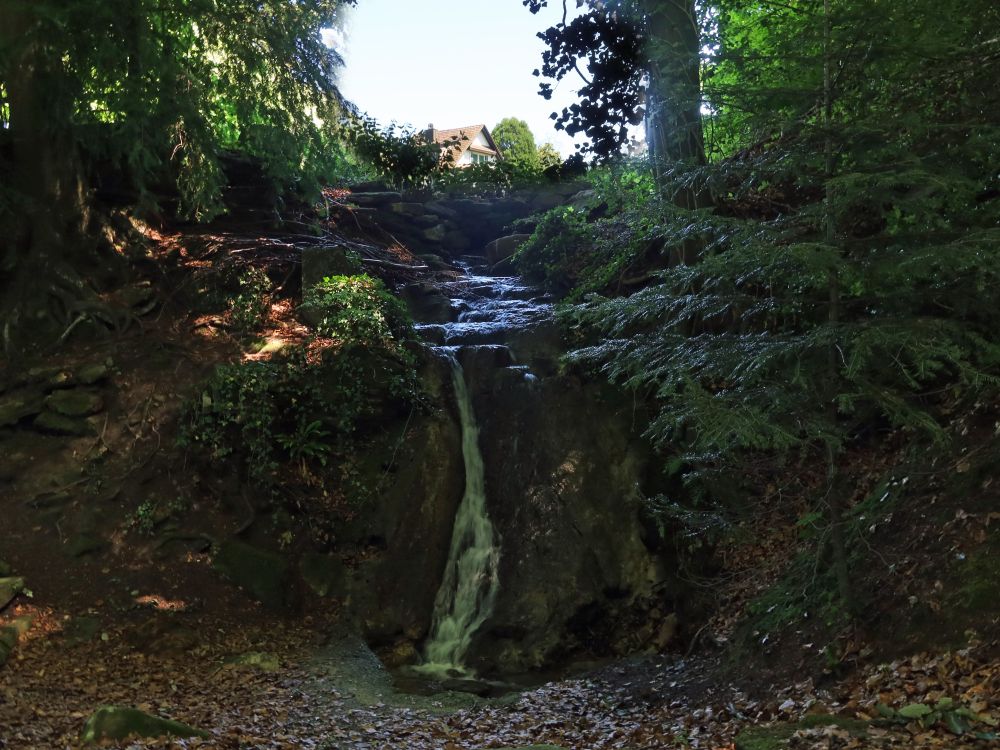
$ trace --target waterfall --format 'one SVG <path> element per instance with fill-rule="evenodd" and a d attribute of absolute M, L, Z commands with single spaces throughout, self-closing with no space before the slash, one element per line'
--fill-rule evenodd
<path fill-rule="evenodd" d="M 460 418 L 465 476 L 465 490 L 455 518 L 448 560 L 443 579 L 436 597 L 431 632 L 425 648 L 425 662 L 418 670 L 431 674 L 468 673 L 463 661 L 474 633 L 492 613 L 498 589 L 498 568 L 500 551 L 494 528 L 487 513 L 483 461 L 478 442 L 479 432 L 463 369 L 452 350 L 442 349 L 450 362 L 454 389 Z"/>

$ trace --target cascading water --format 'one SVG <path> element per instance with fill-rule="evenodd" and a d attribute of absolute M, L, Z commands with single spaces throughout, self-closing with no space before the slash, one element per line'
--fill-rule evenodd
<path fill-rule="evenodd" d="M 429 674 L 470 673 L 463 661 L 474 633 L 492 613 L 499 585 L 498 572 L 500 549 L 495 530 L 487 513 L 483 461 L 478 442 L 479 433 L 463 369 L 452 349 L 441 348 L 451 365 L 452 379 L 460 418 L 465 476 L 465 491 L 456 515 L 446 570 L 436 598 L 430 637 L 425 647 L 425 662 L 417 670 Z"/>

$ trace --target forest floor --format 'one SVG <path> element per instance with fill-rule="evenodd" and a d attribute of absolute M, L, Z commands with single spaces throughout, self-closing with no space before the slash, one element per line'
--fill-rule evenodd
<path fill-rule="evenodd" d="M 211 489 L 228 475 L 200 476 L 175 446 L 176 427 L 183 405 L 217 363 L 260 356 L 227 333 L 225 316 L 181 314 L 168 303 L 179 284 L 161 285 L 167 303 L 143 327 L 115 340 L 64 351 L 37 364 L 71 368 L 90 362 L 113 362 L 113 383 L 105 389 L 108 410 L 94 417 L 95 434 L 73 438 L 34 433 L 0 434 L 0 458 L 15 461 L 17 470 L 0 489 L 0 558 L 26 579 L 32 596 L 22 595 L 0 613 L 0 624 L 32 621 L 0 675 L 0 749 L 77 748 L 83 722 L 100 705 L 126 705 L 188 723 L 211 733 L 209 739 L 129 741 L 119 747 L 379 749 L 451 750 L 547 744 L 564 748 L 683 748 L 763 750 L 774 748 L 973 748 L 993 742 L 992 728 L 1000 717 L 1000 652 L 995 557 L 996 488 L 992 487 L 992 458 L 969 459 L 993 440 L 992 412 L 980 414 L 966 429 L 971 450 L 941 464 L 935 475 L 960 474 L 970 479 L 966 493 L 938 491 L 929 477 L 907 505 L 873 516 L 871 544 L 878 547 L 881 566 L 857 572 L 864 589 L 883 592 L 861 629 L 847 629 L 826 642 L 812 624 L 754 635 L 760 648 L 750 654 L 735 648 L 739 621 L 762 592 L 778 582 L 799 544 L 798 508 L 752 520 L 751 539 L 716 551 L 724 559 L 719 578 L 707 585 L 718 609 L 686 652 L 630 658 L 491 700 L 451 693 L 422 697 L 400 692 L 364 645 L 339 634 L 338 609 L 324 600 L 307 602 L 293 615 L 275 614 L 254 603 L 211 571 L 206 539 L 231 533 L 244 523 L 244 508 L 218 506 Z M 207 536 L 173 538 L 168 553 L 146 531 L 145 498 L 184 496 L 184 518 Z M 276 301 L 260 341 L 300 338 L 286 302 Z M 891 448 L 857 456 L 871 476 L 867 493 L 890 471 L 899 451 Z M 96 555 L 69 551 L 97 525 L 111 542 Z M 959 611 L 967 598 L 988 597 L 940 630 L 931 615 Z M 970 590 L 964 578 L 971 563 L 986 583 Z M 160 237 L 159 251 L 174 253 L 184 237 Z M 922 621 L 919 638 L 908 630 L 913 619 Z M 191 256 L 187 274 L 203 260 Z M 792 484 L 809 486 L 807 475 Z"/>

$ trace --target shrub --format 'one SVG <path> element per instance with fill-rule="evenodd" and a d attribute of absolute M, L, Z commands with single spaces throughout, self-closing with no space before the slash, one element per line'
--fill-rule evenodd
<path fill-rule="evenodd" d="M 412 325 L 408 312 L 402 302 L 388 291 L 380 280 L 364 274 L 359 275 L 327 277 L 308 291 L 301 308 L 304 315 L 315 327 L 319 335 L 337 339 L 343 342 L 373 345 L 396 349 L 398 341 L 409 337 Z"/>

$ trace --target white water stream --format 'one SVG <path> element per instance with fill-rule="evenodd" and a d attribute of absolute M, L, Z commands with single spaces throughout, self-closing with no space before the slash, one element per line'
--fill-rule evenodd
<path fill-rule="evenodd" d="M 487 512 L 483 461 L 478 442 L 479 432 L 464 372 L 453 350 L 442 348 L 451 365 L 452 377 L 460 418 L 465 476 L 465 491 L 456 514 L 447 564 L 442 582 L 436 597 L 431 633 L 425 648 L 425 659 L 418 671 L 433 675 L 471 674 L 463 660 L 475 632 L 492 613 L 499 585 L 498 574 L 500 548 L 496 533 Z"/>

